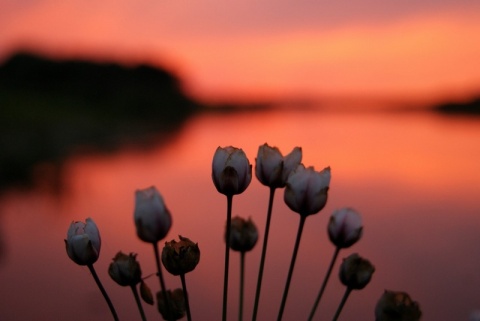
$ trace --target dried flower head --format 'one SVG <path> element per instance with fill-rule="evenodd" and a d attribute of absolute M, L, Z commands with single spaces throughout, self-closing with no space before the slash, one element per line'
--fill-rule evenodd
<path fill-rule="evenodd" d="M 416 321 L 420 320 L 422 314 L 419 306 L 417 302 L 413 301 L 410 297 L 406 292 L 400 292 L 385 290 L 385 291 L 377 303 L 375 309 L 375 321 Z"/>
<path fill-rule="evenodd" d="M 120 251 L 115 256 L 112 262 L 109 267 L 108 272 L 111 278 L 117 283 L 122 286 L 134 286 L 142 281 L 141 277 L 142 273 L 140 267 L 140 265 L 136 259 L 136 254 L 131 253 L 127 255 Z"/>
<path fill-rule="evenodd" d="M 373 274 L 375 270 L 374 266 L 367 260 L 354 253 L 349 256 L 343 260 L 340 268 L 340 272 L 339 276 L 342 283 L 349 288 L 359 290 L 364 288 L 370 281 Z"/>
<path fill-rule="evenodd" d="M 179 236 L 180 241 L 173 240 L 169 242 L 166 242 L 162 252 L 161 260 L 168 272 L 174 275 L 179 275 L 187 273 L 195 269 L 200 259 L 200 251 L 197 243 L 192 242 L 191 240 L 185 237 Z"/>
<path fill-rule="evenodd" d="M 165 291 L 167 292 L 169 305 L 170 309 L 171 316 L 169 319 L 168 312 L 166 302 L 163 291 L 157 292 L 157 307 L 164 320 L 178 320 L 183 318 L 186 314 L 186 310 L 185 299 L 184 294 L 182 289 L 178 288 L 172 291 L 170 290 Z"/>

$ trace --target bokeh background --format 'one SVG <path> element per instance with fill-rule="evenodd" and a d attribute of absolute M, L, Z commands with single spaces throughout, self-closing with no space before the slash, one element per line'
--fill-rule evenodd
<path fill-rule="evenodd" d="M 283 320 L 306 320 L 333 252 L 326 233 L 327 218 L 336 209 L 350 205 L 363 215 L 365 235 L 357 245 L 340 253 L 340 258 L 356 251 L 377 266 L 371 283 L 363 291 L 351 294 L 340 320 L 372 320 L 375 304 L 385 289 L 407 291 L 424 311 L 423 320 L 469 320 L 480 308 L 480 117 L 480 41 L 480 3 L 475 1 L 272 1 L 104 1 L 0 0 L 0 249 L 0 320 L 109 320 L 109 311 L 87 270 L 68 260 L 63 241 L 71 221 L 93 217 L 100 229 L 103 247 L 96 268 L 123 321 L 140 319 L 129 290 L 117 286 L 107 275 L 108 266 L 117 251 L 136 252 L 145 276 L 155 272 L 152 247 L 137 240 L 133 224 L 134 190 L 156 185 L 172 212 L 174 224 L 166 240 L 182 235 L 197 241 L 202 252 L 200 264 L 187 278 L 194 320 L 220 320 L 223 282 L 224 231 L 226 199 L 216 191 L 211 180 L 211 161 L 216 147 L 231 145 L 243 148 L 254 166 L 258 146 L 266 142 L 287 153 L 295 146 L 303 147 L 303 163 L 319 170 L 326 166 L 332 167 L 332 181 L 328 204 L 320 214 L 308 217 Z M 277 315 L 299 219 L 283 202 L 283 190 L 276 193 L 258 320 L 274 320 Z M 246 192 L 234 198 L 233 214 L 253 218 L 263 238 L 269 190 L 254 179 Z M 338 261 L 315 320 L 331 319 L 344 291 L 337 275 Z M 245 320 L 251 316 L 261 243 L 247 256 Z M 237 319 L 239 258 L 232 253 L 228 319 Z M 154 307 L 145 306 L 149 321 L 160 318 Z M 180 279 L 167 275 L 167 287 L 180 287 Z M 146 280 L 152 290 L 158 291 L 158 282 L 153 277 Z"/>
<path fill-rule="evenodd" d="M 369 95 L 413 99 L 425 99 L 429 96 L 444 97 L 455 95 L 463 96 L 478 92 L 480 46 L 478 42 L 480 5 L 477 1 L 463 0 L 441 0 L 389 2 L 373 0 L 337 1 L 246 1 L 227 3 L 215 0 L 203 1 L 109 1 L 95 2 L 39 0 L 2 0 L 0 18 L 0 53 L 3 58 L 21 47 L 32 48 L 57 56 L 74 56 L 130 62 L 145 61 L 155 64 L 167 64 L 183 76 L 190 90 L 199 96 L 215 99 L 234 96 L 240 98 L 308 95 L 314 97 L 322 96 Z"/>

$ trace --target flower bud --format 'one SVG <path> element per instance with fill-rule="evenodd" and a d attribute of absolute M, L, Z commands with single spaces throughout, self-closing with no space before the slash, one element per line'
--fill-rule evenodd
<path fill-rule="evenodd" d="M 164 295 L 163 291 L 157 292 L 157 304 L 158 310 L 162 316 L 164 320 L 178 320 L 182 318 L 186 315 L 186 310 L 184 294 L 182 289 L 178 288 L 173 291 L 167 290 L 166 292 L 168 296 L 168 300 L 170 309 L 167 309 L 166 301 Z M 171 317 L 168 316 L 168 310 L 171 314 Z"/>
<path fill-rule="evenodd" d="M 404 292 L 398 292 L 385 290 L 385 291 L 377 303 L 375 310 L 375 321 L 416 321 L 420 320 L 422 314 L 420 309 L 418 303 L 412 300 L 408 294 Z"/>
<path fill-rule="evenodd" d="M 162 252 L 162 262 L 168 272 L 174 275 L 179 275 L 184 274 L 190 272 L 195 269 L 200 259 L 200 252 L 197 244 L 193 242 L 187 238 L 179 236 L 180 241 L 176 243 L 175 239 L 170 242 L 166 242 Z"/>
<path fill-rule="evenodd" d="M 154 303 L 153 297 L 152 293 L 150 289 L 144 281 L 142 280 L 140 284 L 140 294 L 143 301 L 150 305 L 153 305 Z"/>
<path fill-rule="evenodd" d="M 67 233 L 67 238 L 65 241 L 67 254 L 74 262 L 80 265 L 90 265 L 96 262 L 99 256 L 100 251 L 101 241 L 98 228 L 91 218 L 87 218 L 85 223 L 79 221 L 71 223 Z"/>
<path fill-rule="evenodd" d="M 273 188 L 280 188 L 285 187 L 288 176 L 300 163 L 302 158 L 302 151 L 300 147 L 295 147 L 289 155 L 283 156 L 277 147 L 271 147 L 265 143 L 259 147 L 256 160 L 255 173 L 258 180 L 264 185 Z"/>
<path fill-rule="evenodd" d="M 170 229 L 172 222 L 171 215 L 164 202 L 162 197 L 155 187 L 154 186 L 141 190 L 137 190 L 135 193 L 135 199 L 134 220 L 138 237 L 143 241 L 151 243 L 155 243 L 164 238 Z"/>
<path fill-rule="evenodd" d="M 330 240 L 336 247 L 341 248 L 347 248 L 351 246 L 359 240 L 362 234 L 363 228 L 361 218 L 359 213 L 354 210 L 350 208 L 342 208 L 342 209 L 335 211 L 330 218 L 328 229 L 328 233 Z"/>
<path fill-rule="evenodd" d="M 242 193 L 247 188 L 251 181 L 252 175 L 252 168 L 243 150 L 230 146 L 222 148 L 218 147 L 214 155 L 212 166 L 212 178 L 215 186 L 219 193 L 229 196 Z"/>
<path fill-rule="evenodd" d="M 284 200 L 290 209 L 304 216 L 318 213 L 326 204 L 331 175 L 330 172 L 330 168 L 328 167 L 319 172 L 315 171 L 313 167 L 305 168 L 301 163 L 290 175 L 287 180 L 284 196 Z"/>
<path fill-rule="evenodd" d="M 373 274 L 375 270 L 374 266 L 367 260 L 362 258 L 358 254 L 354 253 L 349 256 L 343 260 L 340 268 L 340 272 L 339 276 L 342 283 L 349 288 L 359 290 L 364 288 L 370 281 Z"/>
<path fill-rule="evenodd" d="M 232 250 L 242 252 L 246 252 L 251 250 L 255 245 L 258 239 L 258 231 L 255 225 L 251 219 L 246 220 L 238 216 L 232 218 L 231 223 L 230 241 L 229 245 Z"/>
<path fill-rule="evenodd" d="M 108 272 L 111 278 L 117 283 L 122 286 L 134 286 L 142 281 L 141 276 L 142 273 L 138 262 L 136 259 L 136 254 L 130 253 L 128 256 L 120 251 L 115 256 L 112 262 L 109 267 Z"/>

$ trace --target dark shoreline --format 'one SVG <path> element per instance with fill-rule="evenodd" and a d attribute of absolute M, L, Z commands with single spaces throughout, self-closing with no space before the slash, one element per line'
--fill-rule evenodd
<path fill-rule="evenodd" d="M 229 113 L 266 111 L 282 106 L 281 102 L 240 103 L 233 101 L 210 105 L 195 100 L 184 91 L 181 80 L 166 69 L 144 65 L 128 67 L 113 63 L 100 63 L 78 60 L 54 60 L 29 53 L 18 53 L 6 60 L 0 67 L 0 189 L 14 185 L 28 186 L 38 174 L 38 168 L 61 168 L 62 161 L 74 153 L 83 152 L 108 153 L 126 146 L 137 148 L 146 148 L 168 142 L 191 116 L 201 113 Z M 446 115 L 465 115 L 480 116 L 480 97 L 466 103 L 446 103 L 432 107 L 428 110 Z M 312 104 L 299 104 L 299 109 L 308 109 Z"/>
<path fill-rule="evenodd" d="M 132 67 L 126 67 L 111 63 L 104 64 L 74 60 L 54 60 L 26 53 L 19 53 L 4 62 L 0 67 L 0 189 L 12 185 L 28 185 L 31 181 L 37 164 L 53 164 L 57 166 L 67 157 L 78 150 L 104 152 L 117 150 L 126 144 L 144 148 L 176 132 L 187 119 L 205 107 L 184 93 L 181 82 L 177 77 L 166 70 L 143 65 Z"/>

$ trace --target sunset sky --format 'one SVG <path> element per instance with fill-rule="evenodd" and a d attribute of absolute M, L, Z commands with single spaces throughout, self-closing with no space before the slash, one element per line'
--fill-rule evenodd
<path fill-rule="evenodd" d="M 146 1 L 108 0 L 102 1 L 0 0 L 0 60 L 4 59 L 18 48 L 31 48 L 53 55 L 61 56 L 92 57 L 97 59 L 162 64 L 179 73 L 187 88 L 196 96 L 204 99 L 233 98 L 277 98 L 363 96 L 375 96 L 408 99 L 439 99 L 452 97 L 467 98 L 480 93 L 480 1 L 467 0 L 389 1 L 367 0 L 336 1 L 280 0 L 207 1 L 165 0 Z"/>

